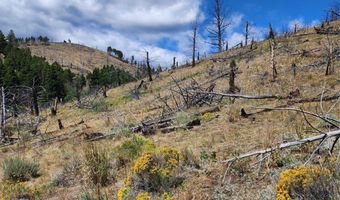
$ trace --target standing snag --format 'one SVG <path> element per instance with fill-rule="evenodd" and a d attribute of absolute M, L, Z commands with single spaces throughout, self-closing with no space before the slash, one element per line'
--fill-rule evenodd
<path fill-rule="evenodd" d="M 271 23 L 269 26 L 269 34 L 268 38 L 269 36 L 270 50 L 270 61 L 272 72 L 272 76 L 274 81 L 276 80 L 278 73 L 276 68 L 275 53 L 276 43 L 275 38 L 275 34 L 272 28 Z"/>
<path fill-rule="evenodd" d="M 229 93 L 232 93 L 233 94 L 235 93 L 240 90 L 236 87 L 235 82 L 236 68 L 236 64 L 235 60 L 232 60 L 230 64 L 229 82 Z"/>
<path fill-rule="evenodd" d="M 231 23 L 227 21 L 227 11 L 224 0 L 214 0 L 214 5 L 212 11 L 212 28 L 208 28 L 207 31 L 208 31 L 210 35 L 209 35 L 211 42 L 210 44 L 218 49 L 218 53 L 223 51 L 223 41 L 225 37 L 226 30 L 230 25 Z"/>
<path fill-rule="evenodd" d="M 196 48 L 197 33 L 198 29 L 198 21 L 197 18 L 193 25 L 192 29 L 193 33 L 192 40 L 193 44 L 192 45 L 192 67 L 195 67 L 196 62 L 195 64 Z"/>
<path fill-rule="evenodd" d="M 153 81 L 152 76 L 152 70 L 150 64 L 149 56 L 149 52 L 147 50 L 146 55 L 146 61 L 147 67 L 148 77 L 150 82 Z"/>

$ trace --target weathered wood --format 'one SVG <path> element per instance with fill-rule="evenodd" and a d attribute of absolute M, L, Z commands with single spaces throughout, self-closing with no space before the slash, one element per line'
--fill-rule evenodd
<path fill-rule="evenodd" d="M 339 137 L 340 135 L 340 129 L 337 130 L 318 135 L 292 142 L 282 143 L 275 147 L 262 150 L 255 151 L 244 154 L 231 158 L 227 160 L 221 161 L 221 163 L 227 163 L 225 164 L 238 160 L 250 157 L 255 156 L 261 155 L 273 152 L 277 150 L 280 150 L 309 143 L 317 141 L 322 140 L 325 138 Z"/>

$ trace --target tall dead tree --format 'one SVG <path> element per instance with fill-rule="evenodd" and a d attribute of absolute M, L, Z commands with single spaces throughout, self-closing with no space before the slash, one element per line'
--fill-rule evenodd
<path fill-rule="evenodd" d="M 176 57 L 173 57 L 173 62 L 172 69 L 175 69 L 176 67 Z"/>
<path fill-rule="evenodd" d="M 248 21 L 246 22 L 245 31 L 245 46 L 249 45 L 248 44 L 249 33 L 250 29 L 250 25 Z"/>
<path fill-rule="evenodd" d="M 326 73 L 325 74 L 326 76 L 329 75 L 333 74 L 335 70 L 334 67 L 334 45 L 332 41 L 330 39 L 328 35 L 327 36 L 327 44 L 325 46 L 327 61 Z"/>
<path fill-rule="evenodd" d="M 223 45 L 224 47 L 223 41 L 225 34 L 226 30 L 230 25 L 231 23 L 227 21 L 227 11 L 224 0 L 212 0 L 214 1 L 214 5 L 212 11 L 212 27 L 207 29 L 210 35 L 209 36 L 211 42 L 210 44 L 218 49 L 218 53 L 223 51 Z"/>
<path fill-rule="evenodd" d="M 235 60 L 232 60 L 230 64 L 229 82 L 229 93 L 233 93 L 232 94 L 236 93 L 237 88 L 236 87 L 235 82 L 236 68 L 236 64 Z"/>
<path fill-rule="evenodd" d="M 192 67 L 195 67 L 196 62 L 195 58 L 196 54 L 196 44 L 197 36 L 198 24 L 198 20 L 196 19 L 192 27 L 192 35 L 193 33 L 192 38 Z"/>
<path fill-rule="evenodd" d="M 270 63 L 272 71 L 272 74 L 273 80 L 276 80 L 278 73 L 276 68 L 275 53 L 276 44 L 275 39 L 275 35 L 271 25 L 270 23 L 269 28 L 269 35 L 270 51 Z"/>
<path fill-rule="evenodd" d="M 147 50 L 146 55 L 146 61 L 147 67 L 148 77 L 150 82 L 153 81 L 152 76 L 152 70 L 150 64 L 149 56 L 149 52 Z"/>

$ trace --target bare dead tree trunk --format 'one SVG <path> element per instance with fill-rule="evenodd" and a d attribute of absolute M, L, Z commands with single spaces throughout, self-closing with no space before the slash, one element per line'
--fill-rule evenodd
<path fill-rule="evenodd" d="M 58 122 L 58 126 L 59 130 L 62 130 L 64 128 L 62 124 L 61 119 L 58 119 L 57 122 Z"/>
<path fill-rule="evenodd" d="M 196 67 L 195 66 L 196 62 L 195 64 L 196 48 L 196 44 L 197 34 L 198 24 L 197 20 L 196 20 L 193 26 L 193 30 L 192 43 L 193 41 L 192 48 L 192 67 Z"/>
<path fill-rule="evenodd" d="M 275 41 L 276 40 L 272 39 L 270 41 L 270 51 L 271 55 L 270 58 L 270 62 L 272 70 L 273 81 L 274 80 L 276 80 L 278 74 L 277 71 L 276 67 L 275 54 Z"/>
<path fill-rule="evenodd" d="M 146 60 L 148 75 L 150 83 L 152 80 L 153 82 L 152 76 L 152 72 L 149 59 L 149 53 L 147 50 L 146 55 Z"/>
<path fill-rule="evenodd" d="M 229 91 L 232 95 L 233 94 L 236 92 L 235 79 L 235 72 L 236 64 L 234 60 L 232 60 L 230 64 L 229 82 Z"/>
<path fill-rule="evenodd" d="M 226 41 L 226 49 L 224 50 L 228 51 L 229 49 L 228 45 L 228 41 Z"/>
<path fill-rule="evenodd" d="M 57 110 L 58 98 L 55 98 L 54 104 L 51 108 L 51 116 L 56 116 L 57 114 Z"/>
<path fill-rule="evenodd" d="M 207 30 L 210 34 L 210 39 L 212 40 L 211 45 L 217 47 L 218 51 L 221 52 L 223 51 L 223 41 L 226 29 L 229 27 L 230 23 L 226 21 L 226 15 L 227 9 L 226 9 L 224 4 L 224 0 L 214 0 L 214 6 L 212 12 L 212 22 L 213 28 L 208 28 Z"/>
<path fill-rule="evenodd" d="M 32 103 L 33 113 L 35 116 L 39 116 L 39 111 L 38 98 L 37 91 L 35 87 L 33 86 L 31 90 L 32 90 Z"/>
<path fill-rule="evenodd" d="M 247 20 L 245 30 L 245 46 L 249 45 L 248 44 L 249 30 L 249 23 Z"/>
<path fill-rule="evenodd" d="M 175 69 L 176 67 L 175 63 L 176 65 L 176 57 L 173 57 L 173 62 L 172 69 Z"/>
<path fill-rule="evenodd" d="M 330 40 L 328 35 L 327 38 L 327 44 L 326 48 L 327 52 L 327 64 L 325 76 L 330 75 L 334 73 L 334 67 L 333 62 L 334 64 L 334 57 L 333 44 Z"/>

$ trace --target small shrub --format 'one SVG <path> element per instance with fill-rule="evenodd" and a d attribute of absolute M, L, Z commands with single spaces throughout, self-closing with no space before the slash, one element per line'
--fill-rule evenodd
<path fill-rule="evenodd" d="M 30 179 L 31 178 L 35 178 L 39 176 L 39 164 L 38 164 L 28 161 L 18 158 L 6 158 L 3 162 L 2 164 L 3 172 L 4 179 L 12 181 L 26 181 Z"/>
<path fill-rule="evenodd" d="M 97 195 L 96 191 L 91 191 L 85 190 L 87 191 L 83 191 L 80 195 L 80 199 L 83 200 L 98 200 L 98 193 Z M 100 195 L 99 200 L 107 200 L 109 199 L 107 194 L 103 195 Z"/>
<path fill-rule="evenodd" d="M 131 182 L 135 189 L 140 190 L 151 192 L 157 192 L 166 191 L 175 185 L 174 179 L 176 178 L 173 173 L 179 166 L 181 156 L 179 152 L 175 149 L 171 148 L 161 148 L 158 152 L 154 152 L 144 153 L 141 157 L 136 160 L 132 169 L 133 173 L 132 180 Z"/>
<path fill-rule="evenodd" d="M 202 116 L 201 117 L 202 121 L 207 122 L 212 121 L 215 117 L 213 113 L 209 112 L 207 113 L 206 113 Z"/>
<path fill-rule="evenodd" d="M 103 186 L 107 185 L 110 179 L 110 164 L 108 155 L 106 154 L 104 150 L 100 149 L 94 145 L 90 144 L 84 149 L 85 163 L 85 171 L 87 180 L 94 185 L 99 186 Z"/>
<path fill-rule="evenodd" d="M 151 200 L 151 197 L 149 193 L 147 192 L 142 192 L 137 195 L 136 200 Z"/>
<path fill-rule="evenodd" d="M 130 192 L 131 194 L 131 189 L 127 187 L 122 187 L 124 188 L 119 189 L 117 193 L 117 199 L 120 200 L 126 200 L 130 199 L 129 196 Z"/>
<path fill-rule="evenodd" d="M 303 166 L 287 170 L 281 173 L 280 178 L 278 182 L 276 190 L 277 194 L 277 200 L 286 200 L 291 199 L 300 194 L 307 193 L 308 189 L 311 193 L 312 186 L 317 183 L 318 184 L 320 180 L 326 181 L 327 182 L 330 178 L 330 170 L 323 168 L 319 166 Z M 325 191 L 321 192 L 325 195 Z"/>
<path fill-rule="evenodd" d="M 186 148 L 181 151 L 181 152 L 183 159 L 183 165 L 191 167 L 198 168 L 196 169 L 200 168 L 199 160 L 197 158 L 193 153 L 191 149 L 187 148 Z"/>
<path fill-rule="evenodd" d="M 92 106 L 92 111 L 97 112 L 105 112 L 109 111 L 109 107 L 110 107 L 109 103 L 107 102 L 103 99 L 97 101 L 95 101 Z"/>
<path fill-rule="evenodd" d="M 152 151 L 155 147 L 152 141 L 141 136 L 133 136 L 133 137 L 125 141 L 120 145 L 114 149 L 115 156 L 117 157 L 118 161 L 121 165 L 124 165 L 129 162 L 133 161 L 141 155 L 146 151 Z"/>
<path fill-rule="evenodd" d="M 215 151 L 211 152 L 207 152 L 204 150 L 200 152 L 200 159 L 203 161 L 211 161 L 215 162 L 217 160 L 216 156 L 216 152 Z"/>
<path fill-rule="evenodd" d="M 235 173 L 237 175 L 241 177 L 246 174 L 246 173 L 250 171 L 250 161 L 248 160 L 239 160 L 235 162 L 231 165 L 231 171 Z"/>
<path fill-rule="evenodd" d="M 114 134 L 113 138 L 114 136 L 114 138 L 127 137 L 131 135 L 131 129 L 132 125 L 125 125 L 118 127 L 114 127 L 112 130 L 112 131 Z"/>
<path fill-rule="evenodd" d="M 37 187 L 32 189 L 25 184 L 27 183 L 20 182 L 16 182 L 2 181 L 0 185 L 0 199 L 40 199 L 41 191 L 42 193 L 41 188 Z"/>
<path fill-rule="evenodd" d="M 79 182 L 81 174 L 81 165 L 80 161 L 76 158 L 71 158 L 66 164 L 62 170 L 54 174 L 52 178 L 52 185 L 54 186 L 58 186 L 67 187 L 73 185 L 78 182 Z"/>
<path fill-rule="evenodd" d="M 176 113 L 173 121 L 173 125 L 178 126 L 186 125 L 187 124 L 192 121 L 196 118 L 195 116 L 187 112 L 181 111 Z"/>

